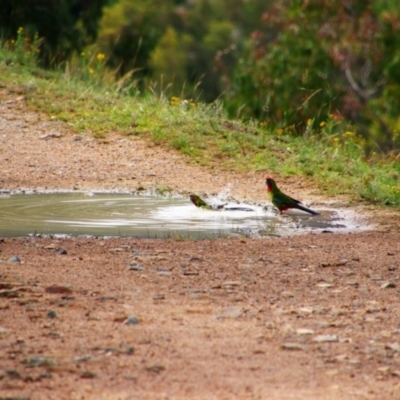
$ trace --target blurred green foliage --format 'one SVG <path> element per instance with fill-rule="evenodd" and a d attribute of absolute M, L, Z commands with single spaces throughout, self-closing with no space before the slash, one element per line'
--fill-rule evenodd
<path fill-rule="evenodd" d="M 400 52 L 400 12 L 393 7 L 394 2 L 381 2 L 370 0 L 362 2 L 337 0 L 311 0 L 306 1 L 294 1 L 278 12 L 268 14 L 265 18 L 269 26 L 273 25 L 280 34 L 277 39 L 264 45 L 253 44 L 246 60 L 237 68 L 236 103 L 243 101 L 247 94 L 249 85 L 256 87 L 257 101 L 249 110 L 258 118 L 275 119 L 284 124 L 294 124 L 296 132 L 303 133 L 310 118 L 323 121 L 331 114 L 337 118 L 350 121 L 358 127 L 358 131 L 367 139 L 366 144 L 368 148 L 377 148 L 385 152 L 399 148 L 398 122 L 399 102 L 395 94 L 400 88 L 399 72 Z M 246 76 L 247 82 L 242 85 L 241 76 Z"/>
<path fill-rule="evenodd" d="M 15 39 L 19 28 L 24 27 L 26 34 L 33 38 L 34 32 L 38 32 L 39 58 L 44 65 L 51 65 L 71 60 L 74 53 L 105 54 L 104 63 L 117 80 L 119 90 L 136 95 L 144 95 L 149 91 L 169 97 L 176 96 L 208 102 L 222 100 L 230 115 L 246 119 L 258 119 L 271 129 L 281 129 L 293 135 L 306 135 L 311 124 L 323 134 L 320 124 L 330 120 L 345 127 L 350 123 L 364 139 L 366 150 L 387 153 L 400 150 L 400 10 L 397 0 L 134 0 L 0 0 L 0 29 L 5 40 Z"/>
<path fill-rule="evenodd" d="M 39 54 L 38 61 L 45 66 L 56 66 L 65 61 L 75 52 L 79 52 L 96 38 L 98 27 L 98 22 L 102 15 L 103 6 L 115 0 L 0 0 L 0 35 L 3 40 L 10 41 L 17 39 L 17 33 L 20 28 L 24 29 L 26 37 L 33 39 L 36 34 L 40 39 Z"/>

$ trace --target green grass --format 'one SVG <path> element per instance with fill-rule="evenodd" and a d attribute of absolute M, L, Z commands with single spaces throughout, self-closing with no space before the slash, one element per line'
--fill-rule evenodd
<path fill-rule="evenodd" d="M 394 156 L 364 155 L 364 141 L 354 134 L 351 128 L 333 119 L 315 127 L 311 120 L 305 137 L 293 136 L 293 127 L 283 127 L 279 129 L 253 121 L 247 122 L 228 120 L 221 103 L 216 103 L 208 105 L 178 98 L 168 99 L 164 96 L 157 96 L 150 92 L 138 94 L 131 90 L 127 94 L 117 86 L 103 68 L 91 68 L 85 63 L 76 63 L 71 67 L 56 71 L 45 71 L 36 67 L 31 57 L 8 50 L 4 44 L 0 49 L 0 86 L 19 93 L 23 93 L 30 108 L 46 113 L 49 117 L 66 122 L 78 133 L 90 132 L 97 137 L 103 137 L 112 131 L 130 136 L 137 135 L 152 141 L 161 146 L 174 148 L 187 156 L 189 160 L 202 166 L 211 166 L 232 171 L 268 171 L 280 176 L 301 175 L 309 178 L 321 192 L 329 195 L 348 194 L 352 200 L 384 205 L 400 206 L 400 159 Z"/>

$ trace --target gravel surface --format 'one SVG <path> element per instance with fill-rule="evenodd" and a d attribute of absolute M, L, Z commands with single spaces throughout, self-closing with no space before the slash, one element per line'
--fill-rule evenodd
<path fill-rule="evenodd" d="M 290 238 L 194 240 L 17 238 L 0 240 L 0 399 L 270 399 L 274 400 L 369 399 L 400 399 L 400 249 L 399 214 L 370 210 L 364 213 L 375 226 L 372 231 L 340 234 L 311 234 Z M 265 173 L 238 174 L 197 167 L 175 152 L 162 149 L 139 139 L 127 139 L 111 133 L 105 139 L 96 140 L 89 134 L 76 135 L 67 125 L 28 110 L 18 90 L 0 90 L 0 190 L 40 189 L 57 190 L 74 189 L 135 190 L 140 186 L 150 189 L 166 187 L 183 192 L 216 193 L 230 185 L 231 194 L 237 198 L 267 202 L 264 183 Z M 319 204 L 325 202 L 306 181 L 291 178 L 281 182 L 280 186 L 297 197 Z"/>

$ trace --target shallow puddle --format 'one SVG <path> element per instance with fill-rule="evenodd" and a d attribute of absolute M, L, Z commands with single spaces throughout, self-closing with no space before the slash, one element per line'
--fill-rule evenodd
<path fill-rule="evenodd" d="M 227 209 L 218 211 L 196 208 L 188 198 L 108 193 L 88 193 L 75 192 L 71 193 L 16 194 L 0 196 L 0 237 L 21 237 L 38 234 L 50 235 L 74 235 L 162 238 L 174 237 L 187 238 L 223 237 L 237 234 L 247 236 L 286 236 L 315 230 L 320 231 L 354 230 L 363 228 L 354 223 L 355 219 L 348 214 L 343 216 L 339 211 L 329 210 L 318 210 L 323 215 L 313 216 L 300 212 L 293 212 L 284 217 L 277 215 L 270 206 L 264 207 L 247 204 L 228 204 Z M 252 211 L 239 210 L 243 207 Z"/>

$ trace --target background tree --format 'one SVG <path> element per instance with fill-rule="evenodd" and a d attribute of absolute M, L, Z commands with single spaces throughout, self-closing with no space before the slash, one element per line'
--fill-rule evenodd
<path fill-rule="evenodd" d="M 101 23 L 97 45 L 99 50 L 107 55 L 107 62 L 109 67 L 116 71 L 117 77 L 125 76 L 137 82 L 137 87 L 143 90 L 144 84 L 144 80 L 149 76 L 151 68 L 150 63 L 151 55 L 168 27 L 172 18 L 171 14 L 175 3 L 171 0 L 154 0 L 150 1 L 146 0 L 120 0 L 110 7 L 105 8 L 103 17 Z"/>
<path fill-rule="evenodd" d="M 160 94 L 169 87 L 168 93 L 173 96 L 180 96 L 185 87 L 186 79 L 186 56 L 184 40 L 179 36 L 173 28 L 169 27 L 161 38 L 158 44 L 151 54 L 149 64 L 152 69 L 152 75 L 157 82 L 156 89 Z"/>
<path fill-rule="evenodd" d="M 221 96 L 229 84 L 229 77 L 237 61 L 240 49 L 250 29 L 257 25 L 259 12 L 268 1 L 255 0 L 251 2 L 244 0 L 199 0 L 195 1 L 185 0 L 135 0 L 120 0 L 105 10 L 97 43 L 100 52 L 108 54 L 108 65 L 116 71 L 118 76 L 127 77 L 134 81 L 134 86 L 143 91 L 149 79 L 158 80 L 160 70 L 165 70 L 165 62 L 158 59 L 164 66 L 158 66 L 154 54 L 155 49 L 160 52 L 160 41 L 165 39 L 165 31 L 172 28 L 176 33 L 181 48 L 185 53 L 185 86 L 189 97 L 193 95 L 192 88 L 198 88 L 196 98 L 209 102 Z M 172 60 L 175 54 L 166 48 L 163 51 L 165 60 L 169 51 Z"/>
<path fill-rule="evenodd" d="M 395 93 L 399 90 L 400 30 L 399 12 L 392 1 L 380 2 L 373 0 L 361 2 L 354 0 L 299 0 L 288 2 L 283 1 L 276 3 L 274 11 L 264 13 L 261 18 L 265 23 L 265 28 L 250 34 L 247 56 L 242 58 L 233 76 L 234 89 L 227 101 L 231 110 L 242 105 L 247 115 L 266 119 L 273 124 L 293 124 L 296 132 L 301 133 L 307 128 L 307 123 L 312 120 L 318 123 L 326 121 L 333 113 L 336 119 L 344 119 L 356 124 L 360 132 L 367 138 L 369 144 L 387 152 L 399 145 L 398 128 L 399 101 Z M 278 35 L 271 39 L 271 28 Z"/>
<path fill-rule="evenodd" d="M 88 44 L 96 38 L 99 20 L 102 14 L 102 7 L 111 0 L 34 0 L 30 1 L 22 0 L 0 0 L 0 32 L 3 38 L 7 40 L 15 39 L 19 28 L 23 27 L 26 35 L 32 37 L 37 33 L 40 39 L 40 59 L 44 66 L 58 65 L 69 58 L 73 52 L 79 52 Z"/>

